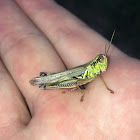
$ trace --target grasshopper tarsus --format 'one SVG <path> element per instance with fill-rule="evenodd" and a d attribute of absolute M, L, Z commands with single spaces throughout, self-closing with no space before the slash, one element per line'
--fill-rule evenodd
<path fill-rule="evenodd" d="M 108 88 L 108 89 L 110 92 L 110 93 L 114 94 L 114 91 Z"/>
<path fill-rule="evenodd" d="M 66 91 L 62 91 L 62 94 L 66 94 Z"/>
<path fill-rule="evenodd" d="M 47 76 L 47 73 L 45 72 L 40 72 L 40 76 L 43 77 L 43 76 Z"/>
<path fill-rule="evenodd" d="M 84 99 L 84 96 L 82 96 L 80 100 L 82 103 Z"/>
<path fill-rule="evenodd" d="M 106 88 L 106 89 L 110 91 L 110 93 L 114 94 L 114 91 L 109 88 L 104 81 L 104 84 Z"/>

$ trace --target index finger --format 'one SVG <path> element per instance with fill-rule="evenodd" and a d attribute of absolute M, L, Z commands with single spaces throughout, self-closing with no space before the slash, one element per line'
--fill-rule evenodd
<path fill-rule="evenodd" d="M 110 43 L 100 35 L 97 32 L 93 31 L 88 27 L 81 21 L 73 15 L 60 6 L 58 5 L 53 1 L 49 1 L 43 0 L 39 1 L 35 0 L 31 0 L 30 2 L 25 0 L 21 1 L 20 0 L 16 0 L 18 3 L 31 18 L 36 24 L 48 37 L 54 45 L 57 51 L 60 55 L 68 68 L 76 66 L 80 64 L 82 64 L 92 59 L 97 55 L 101 53 L 105 53 L 105 44 Z M 115 56 L 121 55 L 121 52 L 114 48 L 112 46 L 111 49 L 113 48 L 114 54 Z"/>
<path fill-rule="evenodd" d="M 30 85 L 29 80 L 34 77 L 38 75 L 40 71 L 45 71 L 49 72 L 53 71 L 54 72 L 61 71 L 65 69 L 65 67 L 59 56 L 49 41 L 32 23 L 23 13 L 13 1 L 9 0 L 2 0 L 4 1 L 0 1 L 0 44 L 1 42 L 0 51 L 1 57 L 3 61 L 13 78 L 22 93 L 26 100 L 28 105 L 32 112 L 34 104 L 37 98 L 40 94 L 41 90 Z"/>

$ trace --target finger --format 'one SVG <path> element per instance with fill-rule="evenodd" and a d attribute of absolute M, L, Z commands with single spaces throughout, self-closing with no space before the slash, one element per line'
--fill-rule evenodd
<path fill-rule="evenodd" d="M 31 117 L 30 116 L 25 103 L 22 96 L 21 95 L 15 84 L 12 79 L 8 73 L 8 72 L 0 60 L 0 97 L 0 134 L 0 139 L 8 139 L 9 137 L 10 136 L 18 132 L 19 130 L 20 129 L 26 126 L 26 125 L 29 121 Z"/>
<path fill-rule="evenodd" d="M 49 41 L 47 39 L 32 23 L 23 13 L 16 5 L 13 1 L 9 0 L 0 1 L 0 43 L 1 41 L 0 51 L 1 57 L 7 68 L 18 86 L 26 99 L 30 109 L 32 113 L 33 111 L 34 105 L 36 106 L 41 91 L 37 88 L 39 87 L 34 87 L 29 84 L 29 79 L 30 81 L 33 77 L 38 76 L 40 71 L 55 72 L 64 70 L 65 68 L 61 60 Z"/>
<path fill-rule="evenodd" d="M 31 0 L 29 1 L 25 0 L 19 1 L 21 0 L 15 0 L 37 25 L 48 37 L 54 45 L 56 49 L 62 58 L 65 63 L 66 66 L 71 67 L 76 66 L 82 63 L 84 63 L 92 59 L 97 55 L 101 53 L 105 53 L 105 44 L 108 44 L 107 40 L 106 40 L 101 36 L 94 31 L 92 31 L 82 22 L 63 8 L 52 1 L 48 0 L 49 1 L 43 0 L 39 1 L 35 0 Z M 113 53 L 110 48 L 109 54 L 110 52 L 116 56 L 120 55 L 120 52 L 115 49 L 113 49 Z"/>

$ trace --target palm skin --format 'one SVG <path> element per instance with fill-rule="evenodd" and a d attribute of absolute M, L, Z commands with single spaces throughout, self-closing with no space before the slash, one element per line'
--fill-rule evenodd
<path fill-rule="evenodd" d="M 0 87 L 0 117 L 1 121 L 0 126 L 0 139 L 4 140 L 11 139 L 41 140 L 45 139 L 54 140 L 61 140 L 65 139 L 70 140 L 92 140 L 111 139 L 126 140 L 140 139 L 140 125 L 139 121 L 140 117 L 140 76 L 139 74 L 140 64 L 139 60 L 134 59 L 127 56 L 112 45 L 108 53 L 109 62 L 107 72 L 100 74 L 106 83 L 115 93 L 111 94 L 97 77 L 90 83 L 84 91 L 86 94 L 83 102 L 80 102 L 81 93 L 77 90 L 73 91 L 67 91 L 67 94 L 61 94 L 63 90 L 41 90 L 36 86 L 31 86 L 29 82 L 32 78 L 38 76 L 40 71 L 53 72 L 59 72 L 85 63 L 89 61 L 99 54 L 104 52 L 105 44 L 109 44 L 106 40 L 94 31 L 90 29 L 83 23 L 64 9 L 52 1 L 40 0 L 41 1 L 33 0 L 17 0 L 13 1 L 9 0 L 0 0 L 0 55 L 1 53 L 0 76 L 1 80 Z"/>

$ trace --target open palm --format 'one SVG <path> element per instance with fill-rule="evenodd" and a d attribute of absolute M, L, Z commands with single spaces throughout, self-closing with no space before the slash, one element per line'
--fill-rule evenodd
<path fill-rule="evenodd" d="M 107 84 L 114 92 L 114 94 L 110 94 L 101 81 L 97 78 L 90 83 L 84 91 L 86 94 L 83 102 L 80 102 L 81 93 L 77 90 L 71 92 L 66 90 L 66 94 L 60 94 L 65 90 L 60 89 L 54 90 L 42 90 L 35 86 L 30 86 L 29 81 L 34 77 L 39 76 L 39 71 L 44 71 L 49 73 L 58 72 L 83 64 L 89 61 L 99 54 L 104 52 L 105 48 L 105 44 L 108 44 L 108 41 L 94 31 L 89 28 L 77 18 L 51 0 L 29 0 L 17 0 L 13 1 L 9 0 L 0 0 L 0 53 L 1 57 L 0 70 L 0 117 L 1 121 L 0 126 L 0 140 L 10 139 L 19 140 L 19 139 L 34 140 L 42 140 L 46 139 L 51 140 L 93 140 L 110 139 L 129 140 L 140 139 L 140 89 L 140 74 L 139 76 L 140 62 L 137 60 L 129 57 L 120 51 L 112 45 L 111 46 L 108 54 L 109 58 L 109 64 L 106 72 L 102 73 L 102 77 Z"/>

